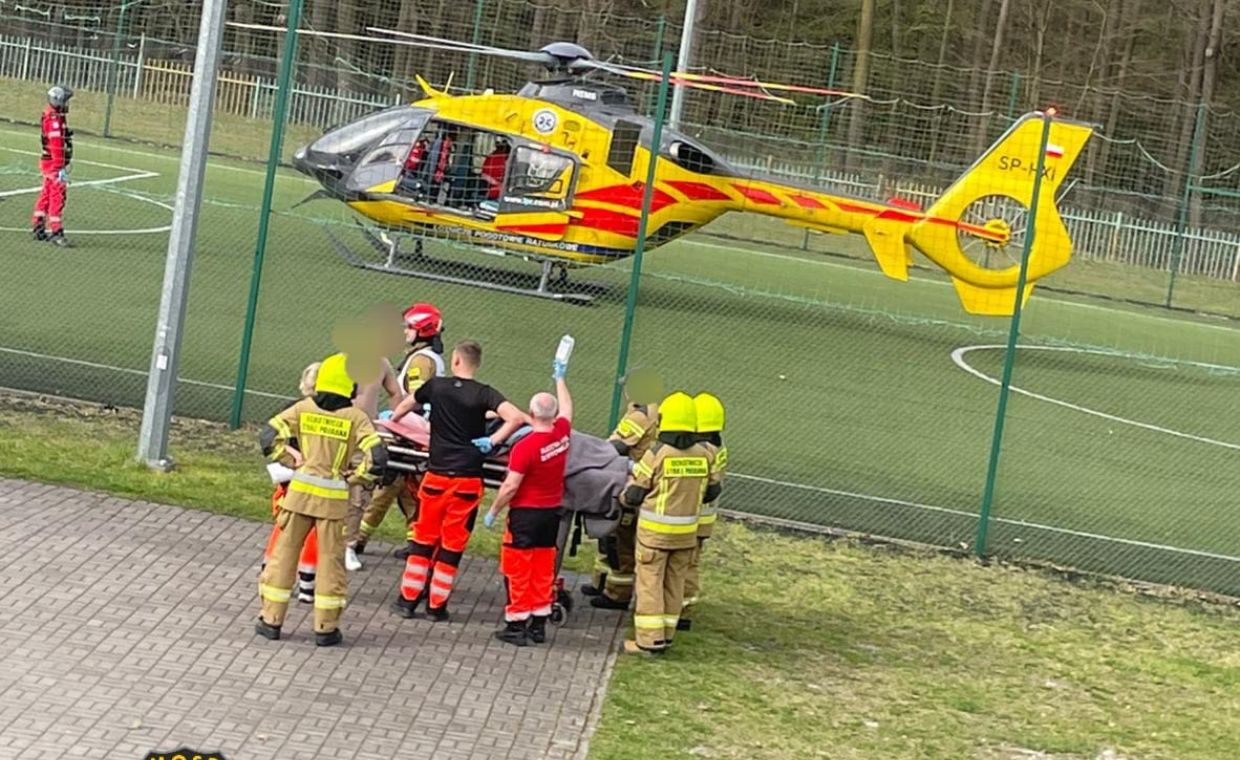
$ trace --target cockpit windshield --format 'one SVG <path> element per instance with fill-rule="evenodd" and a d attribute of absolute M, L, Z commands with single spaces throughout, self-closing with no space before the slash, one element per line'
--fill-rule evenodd
<path fill-rule="evenodd" d="M 399 127 L 420 128 L 429 118 L 429 112 L 402 105 L 380 111 L 331 131 L 312 143 L 309 149 L 314 152 L 338 155 L 352 154 L 374 143 L 387 134 Z M 414 120 L 417 124 L 408 124 Z"/>

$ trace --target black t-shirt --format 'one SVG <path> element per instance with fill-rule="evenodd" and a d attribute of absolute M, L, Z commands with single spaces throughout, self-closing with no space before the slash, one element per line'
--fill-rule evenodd
<path fill-rule="evenodd" d="M 486 411 L 495 411 L 507 399 L 494 388 L 471 379 L 437 377 L 429 380 L 415 391 L 414 395 L 419 404 L 431 403 L 430 421 L 431 427 L 429 469 L 434 472 L 468 476 L 480 476 L 485 457 L 471 440 L 487 435 Z"/>

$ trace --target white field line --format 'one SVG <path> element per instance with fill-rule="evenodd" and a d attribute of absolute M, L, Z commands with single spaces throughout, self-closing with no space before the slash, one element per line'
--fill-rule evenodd
<path fill-rule="evenodd" d="M 157 173 L 151 172 L 141 172 L 137 173 L 105 179 L 82 181 L 71 181 L 69 185 L 71 189 L 77 187 L 103 185 L 150 178 L 161 176 Z M 42 187 L 34 187 L 0 192 L 0 198 L 20 195 L 37 193 L 41 191 Z"/>
<path fill-rule="evenodd" d="M 1179 547 L 1068 529 L 1020 520 L 1016 520 L 991 516 L 991 522 L 1036 530 L 1175 553 L 1240 563 L 1240 557 Z M 748 480 L 824 494 L 868 500 L 884 504 L 918 509 L 964 517 L 977 521 L 979 514 L 934 505 L 875 496 L 840 490 L 783 481 L 737 473 L 729 473 L 727 477 Z M 747 517 L 763 518 L 761 514 L 740 513 Z"/>
<path fill-rule="evenodd" d="M 38 359 L 54 361 L 79 366 L 112 371 L 139 376 L 146 377 L 149 373 L 145 371 L 76 359 L 5 347 L 0 347 L 0 353 L 4 353 Z M 178 382 L 190 385 L 228 391 L 234 390 L 233 386 L 182 378 L 178 378 Z M 291 396 L 260 391 L 245 389 L 245 393 L 260 397 L 291 401 L 296 399 Z"/>
<path fill-rule="evenodd" d="M 1240 452 L 1240 445 L 1183 432 L 1110 414 L 1074 404 L 1020 388 L 1013 385 L 1010 391 L 1079 412 L 1111 421 L 1206 444 L 1222 447 Z M 996 344 L 959 347 L 951 353 L 952 361 L 961 369 L 976 377 L 997 386 L 1001 385 L 1001 381 L 974 368 L 965 361 L 965 355 L 975 350 L 1004 350 L 1007 346 Z M 1038 350 L 1085 353 L 1107 356 L 1115 356 L 1109 352 L 1069 347 L 1057 347 L 1018 345 L 1017 348 L 1023 350 Z"/>
<path fill-rule="evenodd" d="M 142 168 L 118 165 L 85 159 L 79 159 L 75 158 L 72 163 L 75 165 L 84 165 L 95 166 L 134 173 L 147 171 Z M 4 146 L 0 146 L 0 150 L 27 156 L 41 156 L 41 152 L 15 148 Z"/>
<path fill-rule="evenodd" d="M 804 484 L 733 472 L 728 477 L 736 478 L 828 495 L 849 497 L 878 503 L 952 515 L 976 520 L 979 515 L 970 512 L 934 505 Z M 1110 536 L 992 516 L 992 522 L 1066 535 L 1232 562 L 1240 562 L 1240 557 Z M 0 347 L 1 352 L 113 371 L 145 377 L 148 373 L 143 371 L 16 349 Z M 234 390 L 231 386 L 188 379 L 178 379 L 181 383 L 222 390 Z M 244 393 L 260 397 L 289 401 L 295 400 L 292 396 L 246 389 Z M 748 517 L 763 518 L 760 514 L 743 513 Z"/>
<path fill-rule="evenodd" d="M 834 261 L 807 258 L 756 250 L 740 246 L 731 246 L 685 238 L 676 242 L 704 248 L 724 250 L 765 258 L 795 262 L 809 265 L 840 269 L 871 276 L 887 278 L 881 271 Z M 1042 300 L 1070 307 L 1116 314 L 1148 320 L 1229 332 L 1233 333 L 1240 332 L 1240 328 L 1181 319 L 1093 304 L 1084 303 L 1042 295 Z M 937 287 L 953 287 L 950 283 L 927 279 L 910 277 L 909 283 L 915 283 Z"/>
<path fill-rule="evenodd" d="M 180 155 L 169 155 L 153 152 L 116 147 L 106 144 L 103 138 L 97 138 L 89 143 L 103 150 L 125 155 L 130 155 L 167 161 L 178 164 L 180 163 Z M 266 175 L 264 170 L 239 167 L 218 163 L 214 163 L 209 158 L 207 165 L 209 169 L 219 169 L 262 176 Z M 20 132 L 12 130 L 0 129 L 0 134 L 29 137 L 29 132 Z M 12 150 L 33 155 L 40 155 L 35 152 L 22 151 L 6 148 L 4 150 Z M 75 158 L 74 163 L 88 163 Z M 285 174 L 286 178 L 301 178 Z"/>

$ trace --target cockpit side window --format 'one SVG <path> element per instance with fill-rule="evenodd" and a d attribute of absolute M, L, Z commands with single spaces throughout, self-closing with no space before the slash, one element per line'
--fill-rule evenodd
<path fill-rule="evenodd" d="M 607 161 L 608 166 L 626 176 L 630 175 L 636 150 L 641 134 L 641 124 L 623 120 L 618 120 L 613 130 Z"/>

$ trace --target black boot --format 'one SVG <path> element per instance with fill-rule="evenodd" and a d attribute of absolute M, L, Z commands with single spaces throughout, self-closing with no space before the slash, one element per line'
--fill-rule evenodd
<path fill-rule="evenodd" d="M 393 557 L 402 560 L 406 560 L 410 553 L 410 546 L 407 542 L 404 546 L 398 548 L 393 551 Z"/>
<path fill-rule="evenodd" d="M 41 221 L 33 225 L 32 230 L 32 235 L 34 240 L 42 242 L 47 240 L 48 237 L 44 223 Z"/>
<path fill-rule="evenodd" d="M 391 604 L 391 610 L 399 616 L 405 619 L 411 619 L 415 617 L 418 600 L 406 600 L 401 596 Z"/>
<path fill-rule="evenodd" d="M 54 245 L 64 248 L 71 248 L 73 246 L 64 235 L 63 231 L 57 231 L 47 236 L 46 240 Z"/>
<path fill-rule="evenodd" d="M 543 644 L 546 640 L 546 628 L 547 616 L 536 616 L 531 619 L 527 632 L 527 635 L 530 641 L 536 644 Z"/>
<path fill-rule="evenodd" d="M 681 631 L 687 631 L 691 630 L 692 626 L 692 621 L 689 619 L 681 618 L 677 620 L 676 630 Z"/>
<path fill-rule="evenodd" d="M 629 600 L 616 600 L 609 597 L 604 594 L 591 598 L 590 603 L 592 607 L 603 609 L 620 610 L 627 610 L 630 604 Z"/>
<path fill-rule="evenodd" d="M 340 630 L 337 629 L 330 632 L 324 633 L 316 633 L 316 646 L 323 647 L 335 646 L 341 644 L 343 640 Z"/>
<path fill-rule="evenodd" d="M 260 616 L 255 626 L 255 632 L 259 635 L 270 640 L 279 640 L 281 636 L 281 626 L 272 625 L 263 620 Z"/>
<path fill-rule="evenodd" d="M 511 621 L 506 624 L 504 628 L 495 631 L 494 636 L 502 642 L 512 644 L 519 647 L 523 647 L 527 645 L 527 635 L 524 621 Z"/>
<path fill-rule="evenodd" d="M 438 607 L 427 607 L 426 612 L 427 617 L 434 622 L 445 622 L 449 620 L 450 615 L 446 603 L 442 606 Z"/>
<path fill-rule="evenodd" d="M 592 584 L 586 584 L 580 587 L 580 591 L 584 596 L 593 597 L 599 596 L 603 594 L 603 587 L 605 583 L 605 580 L 600 582 L 600 585 L 596 586 Z"/>

